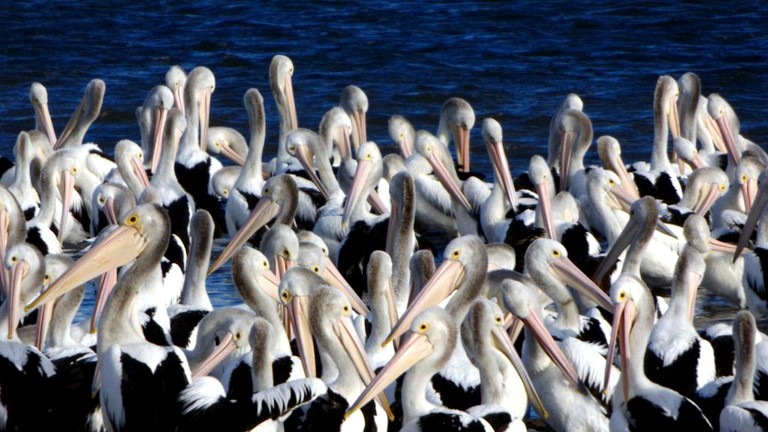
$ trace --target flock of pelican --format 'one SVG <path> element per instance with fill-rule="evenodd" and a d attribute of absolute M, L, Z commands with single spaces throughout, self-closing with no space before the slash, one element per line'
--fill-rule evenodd
<path fill-rule="evenodd" d="M 35 129 L 20 132 L 0 182 L 0 430 L 73 430 L 525 431 L 535 420 L 556 431 L 768 430 L 768 341 L 755 324 L 768 315 L 768 154 L 741 134 L 739 120 L 730 105 L 718 94 L 702 95 L 698 76 L 659 77 L 653 104 L 654 130 L 650 163 L 624 164 L 618 139 L 595 135 L 581 98 L 569 93 L 550 122 L 547 156 L 533 155 L 526 171 L 511 176 L 500 123 L 484 118 L 480 131 L 494 171 L 487 176 L 470 171 L 470 137 L 476 117 L 468 101 L 454 97 L 443 104 L 435 134 L 414 128 L 402 115 L 390 117 L 388 134 L 396 151 L 385 154 L 366 134 L 367 95 L 357 86 L 347 86 L 315 131 L 298 127 L 290 58 L 277 54 L 269 67 L 269 81 L 280 119 L 276 157 L 264 155 L 266 128 L 264 98 L 254 87 L 243 94 L 249 129 L 248 139 L 232 128 L 208 126 L 216 78 L 208 68 L 198 67 L 187 73 L 175 65 L 136 110 L 141 141 L 119 140 L 111 158 L 84 137 L 99 117 L 106 85 L 93 79 L 65 129 L 57 134 L 52 122 L 45 87 L 35 82 L 28 93 L 35 112 Z M 734 305 L 734 322 L 697 330 L 694 319 L 699 287 Z M 231 280 L 243 302 L 237 306 L 213 308 L 205 280 L 231 259 Z M 72 323 L 91 280 L 97 281 L 91 320 Z M 603 166 L 586 166 L 584 159 L 594 140 Z M 214 238 L 229 237 L 221 253 L 211 261 Z M 429 240 L 451 240 L 437 251 Z"/>

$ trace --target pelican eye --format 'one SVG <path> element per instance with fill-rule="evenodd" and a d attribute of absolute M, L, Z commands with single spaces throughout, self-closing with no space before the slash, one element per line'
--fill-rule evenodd
<path fill-rule="evenodd" d="M 423 333 L 428 330 L 429 326 L 429 324 L 425 322 L 419 325 L 418 330 L 421 333 Z"/>
<path fill-rule="evenodd" d="M 312 267 L 312 271 L 319 274 L 320 272 L 320 267 L 317 265 L 316 265 Z"/>
<path fill-rule="evenodd" d="M 746 183 L 748 180 L 747 175 L 742 175 L 741 178 L 742 183 Z"/>
<path fill-rule="evenodd" d="M 560 258 L 561 256 L 561 252 L 558 250 L 553 250 L 552 252 L 552 256 L 556 258 Z"/>
<path fill-rule="evenodd" d="M 241 332 L 237 332 L 234 336 L 235 340 L 239 340 L 242 336 Z"/>
<path fill-rule="evenodd" d="M 451 258 L 456 259 L 458 259 L 459 258 L 461 253 L 460 252 L 459 250 L 454 250 L 451 254 Z"/>
<path fill-rule="evenodd" d="M 431 153 L 432 151 L 432 149 L 430 145 L 427 145 L 425 148 L 426 152 Z"/>
<path fill-rule="evenodd" d="M 288 249 L 284 249 L 282 252 L 282 256 L 287 259 L 290 259 L 290 255 L 291 255 L 289 250 Z"/>
<path fill-rule="evenodd" d="M 216 335 L 214 339 L 214 342 L 217 347 L 221 342 L 221 341 L 218 335 Z"/>
<path fill-rule="evenodd" d="M 725 191 L 726 187 L 724 184 L 720 184 L 722 185 L 719 185 L 719 190 L 722 191 L 720 192 Z"/>
<path fill-rule="evenodd" d="M 291 294 L 286 290 L 284 290 L 281 295 L 281 298 L 286 302 L 290 301 L 291 299 Z"/>
<path fill-rule="evenodd" d="M 262 261 L 262 266 L 264 269 L 268 269 L 269 267 L 267 261 L 263 260 Z"/>
<path fill-rule="evenodd" d="M 294 145 L 290 145 L 288 148 L 289 153 L 294 154 L 295 154 L 296 149 Z"/>
<path fill-rule="evenodd" d="M 13 264 L 14 263 L 17 261 L 17 257 L 15 256 L 11 256 L 10 260 Z"/>
<path fill-rule="evenodd" d="M 371 153 L 367 153 L 365 157 L 366 160 L 371 160 L 372 156 L 372 154 Z"/>
<path fill-rule="evenodd" d="M 133 226 L 137 224 L 139 220 L 139 219 L 138 215 L 134 214 L 132 214 L 125 219 L 125 224 L 129 226 Z"/>
<path fill-rule="evenodd" d="M 222 190 L 222 194 L 225 196 L 228 196 L 229 194 L 229 190 L 225 188 L 225 189 Z"/>
<path fill-rule="evenodd" d="M 351 311 L 350 306 L 348 305 L 344 305 L 342 309 L 344 314 L 347 315 L 349 315 Z"/>
<path fill-rule="evenodd" d="M 496 316 L 495 319 L 496 324 L 501 324 L 502 322 L 502 318 L 500 316 Z"/>
<path fill-rule="evenodd" d="M 99 199 L 98 200 L 99 204 L 103 205 L 105 204 L 105 200 L 103 196 L 99 196 Z"/>
<path fill-rule="evenodd" d="M 621 291 L 619 294 L 619 298 L 622 302 L 623 301 L 626 299 L 627 295 L 625 291 Z"/>
<path fill-rule="evenodd" d="M 48 282 L 51 278 L 50 274 L 45 274 L 44 278 L 44 282 Z"/>
<path fill-rule="evenodd" d="M 265 195 L 269 195 L 271 193 L 271 189 L 268 187 L 266 188 L 264 188 L 263 193 Z"/>
<path fill-rule="evenodd" d="M 610 178 L 608 182 L 610 186 L 614 186 L 615 185 L 615 181 L 611 179 Z"/>

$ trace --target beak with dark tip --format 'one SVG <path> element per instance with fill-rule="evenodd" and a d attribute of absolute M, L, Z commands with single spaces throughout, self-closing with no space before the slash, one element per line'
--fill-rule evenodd
<path fill-rule="evenodd" d="M 265 225 L 278 214 L 280 207 L 270 196 L 262 196 L 244 224 L 232 238 L 225 248 L 210 267 L 208 274 L 210 275 L 232 257 L 237 250 L 249 239 L 255 234 L 258 229 Z"/>

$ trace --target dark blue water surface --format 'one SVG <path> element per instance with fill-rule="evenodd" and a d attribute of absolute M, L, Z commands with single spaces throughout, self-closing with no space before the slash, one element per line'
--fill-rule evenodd
<path fill-rule="evenodd" d="M 394 151 L 387 133 L 387 119 L 397 113 L 409 118 L 415 127 L 435 131 L 441 104 L 451 96 L 461 96 L 472 104 L 479 122 L 489 115 L 501 122 L 513 175 L 525 169 L 531 154 L 545 154 L 549 118 L 568 92 L 578 92 L 594 125 L 595 137 L 610 133 L 623 143 L 625 161 L 648 160 L 652 138 L 652 101 L 656 79 L 665 73 L 676 77 L 690 70 L 700 75 L 705 93 L 719 92 L 731 103 L 741 120 L 742 134 L 763 145 L 768 134 L 768 108 L 765 103 L 768 86 L 768 27 L 764 5 L 756 1 L 724 2 L 653 2 L 620 6 L 613 1 L 531 1 L 434 4 L 426 1 L 362 2 L 172 2 L 164 1 L 112 2 L 95 1 L 57 2 L 34 1 L 25 3 L 3 2 L 0 6 L 0 152 L 10 154 L 18 131 L 34 127 L 33 111 L 28 99 L 29 85 L 36 80 L 47 86 L 54 123 L 59 132 L 78 104 L 88 80 L 102 78 L 107 87 L 102 113 L 85 138 L 111 152 L 118 139 L 140 139 L 134 112 L 152 87 L 163 82 L 167 68 L 178 63 L 188 71 L 199 64 L 211 68 L 217 79 L 210 123 L 248 131 L 242 96 L 249 87 L 257 87 L 265 97 L 269 132 L 265 158 L 274 154 L 278 119 L 268 83 L 269 60 L 276 54 L 287 54 L 295 64 L 294 85 L 300 126 L 316 129 L 324 112 L 338 103 L 341 90 L 350 83 L 362 87 L 370 100 L 368 135 L 387 151 Z M 478 126 L 472 130 L 473 169 L 490 170 Z M 228 298 L 228 293 L 214 294 L 214 302 Z M 589 152 L 589 161 L 597 161 L 596 151 Z"/>

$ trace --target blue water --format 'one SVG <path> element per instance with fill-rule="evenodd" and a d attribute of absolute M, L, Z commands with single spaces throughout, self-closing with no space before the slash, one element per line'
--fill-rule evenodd
<path fill-rule="evenodd" d="M 462 96 L 473 105 L 478 121 L 490 115 L 501 122 L 513 175 L 525 169 L 531 154 L 545 154 L 549 118 L 567 92 L 578 92 L 594 125 L 595 137 L 609 133 L 622 141 L 625 161 L 648 160 L 652 138 L 652 103 L 655 81 L 661 73 L 676 76 L 691 70 L 700 75 L 705 93 L 720 92 L 740 115 L 743 134 L 761 145 L 768 134 L 768 110 L 765 99 L 768 88 L 768 15 L 760 2 L 653 2 L 620 6 L 613 1 L 531 1 L 434 4 L 426 1 L 364 2 L 206 2 L 140 1 L 113 7 L 102 1 L 1 3 L 0 8 L 0 153 L 10 154 L 18 131 L 33 128 L 33 112 L 28 99 L 29 84 L 37 80 L 47 87 L 54 124 L 60 132 L 77 105 L 89 79 L 102 78 L 107 87 L 102 113 L 85 138 L 110 152 L 118 139 L 139 139 L 134 110 L 153 86 L 161 83 L 168 68 L 177 63 L 188 71 L 199 64 L 210 67 L 218 79 L 212 105 L 211 124 L 248 130 L 241 97 L 249 87 L 257 87 L 265 97 L 269 128 L 267 155 L 273 155 L 277 134 L 277 117 L 268 82 L 269 61 L 276 54 L 287 54 L 295 64 L 294 85 L 300 126 L 316 129 L 324 112 L 338 103 L 341 90 L 350 83 L 360 86 L 369 97 L 368 134 L 387 151 L 394 151 L 385 126 L 390 115 L 402 114 L 418 128 L 435 131 L 441 104 L 451 96 Z M 472 130 L 473 169 L 490 170 L 478 127 Z M 209 281 L 218 304 L 233 300 L 223 275 Z M 589 152 L 588 160 L 597 161 L 596 151 Z"/>

